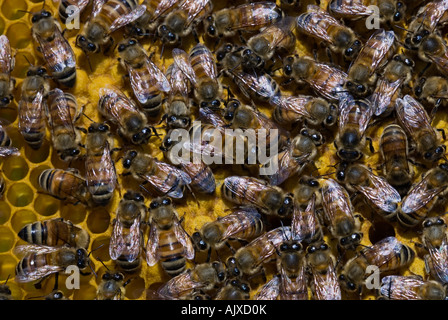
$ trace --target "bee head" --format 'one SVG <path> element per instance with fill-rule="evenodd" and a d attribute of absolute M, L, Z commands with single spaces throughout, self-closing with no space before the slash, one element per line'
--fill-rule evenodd
<path fill-rule="evenodd" d="M 135 157 L 137 157 L 137 151 L 133 150 L 130 151 L 129 150 L 123 158 L 122 162 L 123 166 L 125 169 L 129 169 L 131 166 Z"/>
<path fill-rule="evenodd" d="M 80 48 L 86 53 L 95 53 L 99 52 L 100 48 L 97 44 L 92 41 L 90 41 L 87 37 L 82 34 L 81 34 L 76 37 L 76 46 Z"/>
<path fill-rule="evenodd" d="M 163 43 L 166 43 L 170 45 L 175 45 L 179 43 L 180 41 L 180 39 L 178 35 L 171 30 L 165 25 L 160 25 L 157 31 L 158 35 L 161 39 Z"/>

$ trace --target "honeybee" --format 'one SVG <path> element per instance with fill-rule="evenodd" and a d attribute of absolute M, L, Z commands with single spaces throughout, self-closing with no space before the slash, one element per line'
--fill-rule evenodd
<path fill-rule="evenodd" d="M 3 300 L 13 300 L 12 295 L 12 293 L 7 283 L 9 279 L 9 275 L 7 279 L 4 284 L 0 284 L 0 301 Z"/>
<path fill-rule="evenodd" d="M 237 68 L 241 68 L 245 71 L 250 72 L 259 72 L 263 70 L 265 66 L 265 61 L 261 57 L 256 54 L 248 47 L 235 44 L 231 43 L 225 43 L 216 51 L 216 55 L 217 65 L 218 69 L 226 75 L 231 76 L 229 71 Z"/>
<path fill-rule="evenodd" d="M 380 23 L 383 24 L 387 23 L 389 25 L 393 23 L 399 23 L 405 16 L 406 8 L 406 4 L 400 1 L 394 0 L 378 0 L 374 1 L 358 0 L 354 1 L 340 0 L 332 0 L 328 6 L 328 10 L 333 17 L 355 20 L 366 18 L 374 14 L 374 10 L 368 9 L 371 5 L 378 7 Z"/>
<path fill-rule="evenodd" d="M 317 147 L 323 144 L 324 140 L 323 136 L 317 131 L 313 129 L 304 127 L 297 136 L 292 139 L 282 150 L 278 152 L 276 161 L 278 168 L 273 174 L 267 174 L 263 176 L 263 179 L 267 180 L 270 184 L 275 186 L 280 185 L 289 178 L 297 174 L 300 174 L 306 165 L 311 162 L 317 156 L 318 152 Z M 260 170 L 273 165 L 271 161 L 261 166 Z"/>
<path fill-rule="evenodd" d="M 46 69 L 39 66 L 30 66 L 27 72 L 27 76 L 22 84 L 22 88 L 21 99 L 18 106 L 19 129 L 24 139 L 30 147 L 36 150 L 40 148 L 45 138 L 46 128 L 45 116 L 46 104 L 46 97 L 48 96 L 50 89 L 50 85 Z"/>
<path fill-rule="evenodd" d="M 112 87 L 107 87 L 105 88 L 101 88 L 99 92 L 100 98 L 98 104 L 98 109 L 100 113 L 104 118 L 118 126 L 118 133 L 133 144 L 146 144 L 152 135 L 153 137 L 152 131 L 156 136 L 158 135 L 155 129 L 149 125 L 146 117 L 142 111 L 140 111 L 133 101 L 128 98 L 124 93 L 117 89 Z"/>
<path fill-rule="evenodd" d="M 108 204 L 113 196 L 114 191 L 119 185 L 114 162 L 111 157 L 111 146 L 113 146 L 113 141 L 108 124 L 97 123 L 93 123 L 89 126 L 86 141 L 86 155 L 85 164 L 87 188 L 94 203 L 103 206 Z"/>
<path fill-rule="evenodd" d="M 126 0 L 122 1 L 118 0 L 110 0 L 106 1 L 102 0 L 93 0 L 93 9 L 89 20 L 85 25 L 82 31 L 76 36 L 76 46 L 80 47 L 84 53 L 98 53 L 101 49 L 104 53 L 113 45 L 114 41 L 111 34 L 115 31 L 134 21 L 145 13 L 146 9 L 146 5 L 138 5 L 138 0 Z"/>
<path fill-rule="evenodd" d="M 23 240 L 31 244 L 50 246 L 65 246 L 67 245 L 71 247 L 82 248 L 87 249 L 90 242 L 90 237 L 88 232 L 80 227 L 75 225 L 71 221 L 61 218 L 56 218 L 48 220 L 38 221 L 26 225 L 18 232 L 18 236 Z"/>
<path fill-rule="evenodd" d="M 6 35 L 1 35 L 0 38 L 0 107 L 4 107 L 8 106 L 13 99 L 12 93 L 14 89 L 16 83 L 15 79 L 11 77 L 11 73 L 15 66 L 15 58 L 12 53 L 9 40 Z"/>
<path fill-rule="evenodd" d="M 365 97 L 372 92 L 377 80 L 377 72 L 383 68 L 394 53 L 394 45 L 395 35 L 393 31 L 386 31 L 383 29 L 379 29 L 373 33 L 363 46 L 356 58 L 350 66 L 348 72 L 348 76 L 346 80 L 345 87 L 350 93 L 356 97 Z"/>
<path fill-rule="evenodd" d="M 291 227 L 287 226 L 282 226 L 269 231 L 259 236 L 246 245 L 238 249 L 235 254 L 227 259 L 227 267 L 230 276 L 240 277 L 240 276 L 245 275 L 252 276 L 264 271 L 263 267 L 263 263 L 275 259 L 275 253 L 286 239 L 292 239 Z"/>
<path fill-rule="evenodd" d="M 214 262 L 198 264 L 192 269 L 188 269 L 182 273 L 174 277 L 169 280 L 157 290 L 157 293 L 162 296 L 171 299 L 188 299 L 194 290 L 202 290 L 203 292 L 207 292 L 218 286 L 226 280 L 226 271 L 225 266 L 222 262 L 214 261 Z"/>
<path fill-rule="evenodd" d="M 408 161 L 408 143 L 406 134 L 400 126 L 396 124 L 390 124 L 384 129 L 380 139 L 380 150 L 383 161 L 383 174 L 387 181 L 397 190 L 401 197 L 404 197 L 410 189 L 414 175 L 414 171 Z"/>
<path fill-rule="evenodd" d="M 375 88 L 372 94 L 369 98 L 373 106 L 376 106 L 375 115 L 385 117 L 391 114 L 395 107 L 395 100 L 401 96 L 401 88 L 409 83 L 411 79 L 414 66 L 415 65 L 413 60 L 401 54 L 396 54 L 388 63 L 385 67 L 383 75 L 378 80 Z"/>
<path fill-rule="evenodd" d="M 400 223 L 407 227 L 414 227 L 424 219 L 435 204 L 438 199 L 442 199 L 448 189 L 448 163 L 442 163 L 435 167 L 430 169 L 423 175 L 421 180 L 411 188 L 411 189 L 403 199 L 397 216 Z"/>
<path fill-rule="evenodd" d="M 263 285 L 257 292 L 254 296 L 253 300 L 276 300 L 280 297 L 280 293 L 281 289 L 280 289 L 282 278 L 280 275 L 275 275 L 271 280 Z M 279 300 L 288 300 L 283 297 L 284 298 Z"/>
<path fill-rule="evenodd" d="M 70 168 L 68 170 L 58 169 L 47 169 L 41 172 L 38 179 L 39 185 L 46 192 L 57 199 L 64 201 L 72 202 L 76 204 L 81 203 L 88 206 L 90 202 L 86 181 L 79 173 L 76 169 Z"/>
<path fill-rule="evenodd" d="M 149 266 L 154 266 L 159 260 L 166 273 L 172 277 L 176 276 L 185 271 L 186 265 L 186 260 L 190 260 L 194 258 L 195 254 L 194 246 L 190 237 L 185 231 L 181 225 L 178 215 L 173 206 L 170 198 L 166 197 L 155 198 L 150 204 L 149 209 L 149 221 L 150 227 L 149 236 L 146 248 L 146 261 Z"/>
<path fill-rule="evenodd" d="M 76 265 L 80 269 L 80 274 L 85 274 L 85 269 L 88 267 L 92 268 L 91 261 L 85 248 L 64 247 L 54 247 L 38 245 L 23 245 L 15 248 L 15 253 L 19 255 L 24 255 L 16 266 L 16 273 L 15 280 L 20 283 L 32 282 L 35 281 L 40 280 L 54 273 L 64 272 L 68 266 Z"/>
<path fill-rule="evenodd" d="M 303 13 L 297 17 L 297 26 L 299 31 L 316 39 L 322 41 L 327 44 L 330 51 L 344 56 L 344 60 L 352 61 L 357 55 L 362 46 L 362 44 L 355 33 L 352 29 L 340 23 L 337 19 L 333 17 L 326 11 L 315 5 L 307 5 L 307 13 Z"/>
<path fill-rule="evenodd" d="M 171 45 L 180 44 L 181 39 L 193 33 L 198 43 L 196 31 L 196 26 L 212 12 L 213 8 L 213 3 L 209 0 L 182 0 L 175 9 L 168 13 L 157 28 L 157 35 L 161 40 L 163 44 L 167 43 Z"/>
<path fill-rule="evenodd" d="M 381 278 L 381 287 L 379 290 L 380 298 L 391 300 L 446 300 L 446 295 L 447 295 L 445 287 L 440 283 L 433 280 L 424 280 L 420 277 L 416 276 L 407 276 L 392 275 Z"/>
<path fill-rule="evenodd" d="M 337 172 L 337 179 L 341 182 L 345 183 L 347 190 L 354 192 L 358 192 L 362 193 L 375 210 L 383 217 L 388 220 L 392 220 L 395 218 L 401 198 L 400 194 L 389 184 L 385 178 L 378 176 L 371 171 L 368 167 L 363 164 L 345 163 L 341 163 Z"/>
<path fill-rule="evenodd" d="M 447 226 L 444 215 L 437 217 L 426 218 L 422 223 L 423 231 L 422 238 L 423 246 L 427 249 L 428 253 L 424 258 L 425 260 L 425 266 L 426 272 L 430 274 L 434 279 L 443 284 L 448 284 L 448 270 L 447 266 L 448 256 L 448 239 Z"/>
<path fill-rule="evenodd" d="M 320 184 L 317 178 L 311 176 L 306 174 L 300 176 L 300 178 L 293 192 L 294 194 L 294 198 L 300 209 L 303 210 L 309 206 L 312 198 L 315 197 L 315 205 L 317 209 L 322 203 L 322 196 L 320 190 Z"/>
<path fill-rule="evenodd" d="M 145 221 L 146 215 L 146 207 L 144 204 L 144 199 L 141 194 L 131 191 L 127 191 L 119 202 L 114 221 L 113 226 L 109 249 L 109 254 L 112 260 L 114 260 L 124 271 L 131 272 L 139 268 L 141 264 L 140 256 L 143 240 L 143 235 L 141 229 L 142 222 Z"/>
<path fill-rule="evenodd" d="M 448 47 L 445 40 L 443 39 L 441 35 L 437 33 L 433 33 L 424 39 L 419 47 L 418 53 L 418 57 L 423 61 L 429 64 L 434 64 L 439 72 L 443 74 L 444 76 L 448 76 Z"/>
<path fill-rule="evenodd" d="M 330 247 L 323 240 L 309 245 L 306 250 L 306 262 L 308 270 L 312 277 L 310 286 L 315 300 L 341 300 L 341 287 L 339 283 L 335 268 L 336 260 L 331 251 Z"/>
<path fill-rule="evenodd" d="M 132 174 L 136 180 L 142 180 L 148 183 L 159 193 L 174 198 L 182 198 L 185 186 L 188 186 L 191 182 L 191 178 L 183 171 L 171 165 L 156 159 L 147 154 L 133 150 L 128 150 L 123 158 L 123 166 L 125 174 Z"/>
<path fill-rule="evenodd" d="M 222 9 L 215 12 L 204 20 L 204 30 L 206 31 L 207 35 L 213 38 L 228 37 L 233 37 L 239 32 L 255 32 L 261 29 L 277 22 L 284 18 L 284 13 L 274 2 L 260 1 L 262 2 L 249 3 L 234 7 Z"/>
<path fill-rule="evenodd" d="M 402 98 L 398 98 L 396 101 L 396 111 L 397 117 L 401 125 L 408 135 L 414 141 L 411 145 L 417 154 L 423 157 L 424 160 L 428 162 L 434 162 L 444 157 L 446 149 L 445 145 L 441 143 L 441 140 L 436 131 L 431 125 L 431 121 L 424 107 L 410 95 L 407 95 Z"/>
<path fill-rule="evenodd" d="M 95 300 L 123 300 L 125 296 L 126 291 L 125 287 L 129 282 L 129 280 L 125 282 L 124 280 L 124 276 L 121 272 L 117 272 L 113 273 L 111 272 L 107 272 L 103 274 L 100 284 L 99 283 L 97 290 L 97 294 Z"/>
<path fill-rule="evenodd" d="M 448 80 L 444 77 L 436 76 L 432 76 L 427 78 L 420 78 L 417 82 L 414 88 L 414 92 L 416 97 L 421 100 L 426 101 L 434 105 L 436 108 L 441 105 L 448 96 Z"/>
<path fill-rule="evenodd" d="M 3 126 L 0 120 L 0 157 L 4 157 L 12 155 L 20 155 L 18 148 L 12 146 L 12 141 L 7 132 L 7 128 Z"/>
<path fill-rule="evenodd" d="M 53 146 L 62 161 L 70 162 L 80 156 L 82 144 L 81 130 L 74 125 L 80 117 L 82 113 L 78 108 L 77 102 L 75 96 L 68 92 L 64 92 L 57 87 L 49 92 L 48 99 L 47 120 L 51 130 L 51 137 Z"/>
<path fill-rule="evenodd" d="M 76 13 L 79 15 L 83 12 L 88 5 L 90 1 L 91 0 L 60 0 L 60 3 L 58 9 L 59 16 L 63 24 L 66 24 L 68 18 Z"/>
<path fill-rule="evenodd" d="M 250 286 L 248 282 L 242 281 L 238 279 L 229 279 L 226 285 L 219 290 L 214 300 L 249 300 L 250 296 Z"/>
<path fill-rule="evenodd" d="M 364 234 L 360 231 L 362 222 L 361 218 L 358 214 L 354 214 L 354 210 L 350 200 L 347 190 L 339 184 L 334 179 L 328 178 L 330 179 L 320 179 L 321 188 L 324 219 L 332 236 L 338 240 L 338 245 L 342 248 L 348 250 L 354 250 L 359 244 Z"/>
<path fill-rule="evenodd" d="M 146 52 L 136 39 L 132 38 L 123 40 L 118 44 L 118 52 L 120 56 L 120 62 L 126 71 L 129 78 L 132 89 L 137 100 L 147 115 L 152 118 L 157 116 L 160 112 L 162 101 L 164 97 L 164 93 L 168 93 L 171 89 L 170 84 L 164 74 L 155 63 L 151 61 Z"/>
<path fill-rule="evenodd" d="M 41 52 L 53 78 L 60 84 L 70 88 L 74 87 L 76 80 L 76 60 L 74 52 L 68 41 L 64 37 L 61 31 L 61 27 L 51 13 L 45 10 L 42 10 L 32 15 L 32 35 L 38 46 L 38 51 Z"/>
<path fill-rule="evenodd" d="M 171 129 L 176 128 L 187 129 L 191 124 L 192 119 L 191 110 L 191 102 L 189 97 L 190 87 L 188 79 L 176 63 L 172 63 L 167 69 L 166 76 L 171 86 L 171 91 L 167 100 L 164 105 L 164 113 L 163 117 L 166 121 L 167 127 Z"/>
<path fill-rule="evenodd" d="M 337 122 L 338 110 L 337 105 L 330 103 L 322 98 L 306 95 L 298 95 L 294 96 L 282 96 L 274 110 L 273 115 L 274 120 L 280 124 L 294 124 L 299 121 L 303 121 L 307 124 L 316 125 L 323 125 L 329 127 L 333 126 Z"/>
<path fill-rule="evenodd" d="M 212 52 L 204 45 L 198 42 L 190 51 L 189 55 L 181 49 L 176 48 L 171 51 L 175 62 L 189 80 L 194 85 L 194 95 L 200 107 L 205 107 L 209 106 L 216 107 L 220 106 L 222 99 L 223 88 L 221 83 L 218 78 L 217 65 Z"/>
<path fill-rule="evenodd" d="M 269 215 L 276 215 L 280 217 L 287 217 L 293 212 L 293 201 L 292 194 L 287 193 L 279 187 L 269 185 L 267 182 L 251 177 L 230 176 L 225 178 L 223 183 L 221 192 L 224 199 L 236 204 L 244 206 L 253 206 L 260 210 L 260 212 Z"/>
<path fill-rule="evenodd" d="M 316 94 L 331 101 L 338 101 L 340 93 L 343 89 L 344 83 L 346 82 L 347 74 L 343 71 L 331 65 L 317 62 L 311 58 L 306 56 L 299 57 L 298 55 L 286 57 L 283 62 L 283 74 L 288 77 L 290 81 L 294 80 L 299 83 L 307 83 L 313 90 Z"/>
<path fill-rule="evenodd" d="M 262 217 L 258 211 L 250 207 L 242 207 L 223 217 L 219 217 L 214 221 L 206 223 L 202 226 L 200 230 L 192 234 L 192 239 L 197 251 L 204 251 L 208 250 L 210 256 L 212 249 L 217 250 L 221 249 L 224 245 L 228 244 L 228 240 L 248 240 L 260 236 L 264 229 Z"/>
<path fill-rule="evenodd" d="M 341 286 L 345 291 L 362 293 L 362 287 L 364 284 L 366 277 L 366 269 L 368 265 L 373 265 L 378 267 L 380 272 L 394 271 L 409 265 L 413 260 L 415 256 L 415 252 L 411 248 L 404 244 L 394 237 L 387 237 L 372 245 L 363 249 L 354 257 L 348 260 L 339 273 L 339 281 Z"/>
<path fill-rule="evenodd" d="M 164 153 L 165 157 L 173 164 L 178 164 L 183 171 L 189 176 L 191 180 L 190 187 L 195 190 L 202 193 L 206 193 L 210 194 L 214 192 L 216 188 L 216 183 L 215 178 L 213 172 L 210 167 L 201 160 L 196 162 L 193 154 L 193 159 L 186 160 L 183 157 L 179 159 L 177 154 L 172 154 L 172 149 L 178 142 L 174 141 L 171 137 L 172 131 L 168 131 L 163 140 L 162 145 L 160 148 Z"/>
<path fill-rule="evenodd" d="M 319 220 L 316 210 L 316 201 L 317 196 L 315 191 L 311 197 L 305 209 L 301 208 L 300 204 L 296 202 L 296 206 L 292 218 L 291 227 L 293 231 L 293 238 L 299 240 L 303 245 L 308 244 L 315 243 L 323 239 L 323 234 L 322 227 Z"/>
<path fill-rule="evenodd" d="M 363 150 L 366 144 L 366 140 L 370 140 L 370 151 L 374 152 L 370 139 L 365 136 L 365 132 L 374 112 L 374 108 L 368 100 L 360 99 L 354 99 L 351 97 L 340 99 L 339 110 L 340 110 L 338 131 L 334 143 L 337 150 L 337 156 L 344 161 L 353 162 L 362 158 L 363 154 Z"/>

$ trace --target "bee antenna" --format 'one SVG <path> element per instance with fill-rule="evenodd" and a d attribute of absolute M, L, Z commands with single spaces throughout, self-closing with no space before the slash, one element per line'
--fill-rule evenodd
<path fill-rule="evenodd" d="M 162 59 L 165 46 L 165 42 L 162 42 L 161 50 L 160 59 Z"/>
<path fill-rule="evenodd" d="M 410 30 L 403 27 L 396 25 L 394 25 L 392 26 L 402 30 L 406 31 L 412 34 L 414 32 Z"/>
<path fill-rule="evenodd" d="M 97 256 L 96 259 L 97 260 L 108 270 L 106 271 L 110 271 L 110 270 L 104 263 L 101 258 Z"/>
<path fill-rule="evenodd" d="M 94 123 L 96 121 L 94 121 L 88 116 L 83 112 L 82 111 L 82 115 L 83 115 L 89 120 Z"/>
<path fill-rule="evenodd" d="M 35 13 L 30 11 L 18 9 L 17 12 L 22 12 L 32 14 L 33 14 Z"/>
<path fill-rule="evenodd" d="M 138 186 L 141 188 L 149 194 L 153 194 L 148 190 L 141 184 Z"/>
<path fill-rule="evenodd" d="M 95 251 L 99 249 L 105 245 L 106 244 L 102 244 L 100 245 L 94 249 L 92 249 L 88 255 L 88 257 Z"/>
<path fill-rule="evenodd" d="M 28 62 L 30 66 L 34 66 L 33 65 L 26 56 L 24 53 L 23 56 L 27 62 Z"/>

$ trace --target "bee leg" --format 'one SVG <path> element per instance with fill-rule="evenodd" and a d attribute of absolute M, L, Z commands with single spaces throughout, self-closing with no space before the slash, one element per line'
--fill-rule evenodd
<path fill-rule="evenodd" d="M 327 46 L 326 50 L 327 56 L 329 59 L 330 64 L 333 64 L 333 60 L 332 56 L 331 51 Z"/>
<path fill-rule="evenodd" d="M 369 141 L 369 148 L 371 153 L 375 153 L 375 150 L 373 146 L 373 142 L 371 138 L 370 137 L 366 137 L 366 140 Z"/>
<path fill-rule="evenodd" d="M 431 62 L 427 63 L 426 65 L 419 74 L 418 77 L 422 77 L 423 75 L 426 71 L 432 64 Z"/>
<path fill-rule="evenodd" d="M 235 255 L 236 251 L 235 250 L 230 244 L 227 240 L 225 243 L 225 244 L 229 249 L 231 251 L 232 255 Z"/>
<path fill-rule="evenodd" d="M 243 45 L 244 43 L 244 46 L 247 42 L 245 38 L 243 37 L 242 32 L 243 31 L 239 30 L 238 31 L 239 38 Z"/>
<path fill-rule="evenodd" d="M 420 167 L 424 169 L 427 169 L 427 166 L 424 164 L 417 162 L 413 159 L 412 158 L 408 158 L 408 161 L 414 165 Z"/>
<path fill-rule="evenodd" d="M 197 42 L 195 43 L 200 43 L 199 38 L 199 37 L 195 28 L 193 28 L 192 31 L 193 36 L 195 41 Z"/>
<path fill-rule="evenodd" d="M 446 135 L 444 129 L 440 128 L 435 129 L 440 132 L 441 132 L 443 139 L 446 140 Z"/>
<path fill-rule="evenodd" d="M 281 83 L 280 82 L 280 86 L 284 86 L 288 85 L 292 82 L 293 82 L 294 79 L 292 78 L 290 78 L 286 80 Z"/>
<path fill-rule="evenodd" d="M 84 133 L 85 134 L 87 134 L 87 130 L 85 128 L 81 127 L 75 127 L 76 129 Z"/>

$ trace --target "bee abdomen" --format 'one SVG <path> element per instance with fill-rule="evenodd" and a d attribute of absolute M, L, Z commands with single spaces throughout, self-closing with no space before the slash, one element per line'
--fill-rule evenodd
<path fill-rule="evenodd" d="M 29 224 L 24 227 L 19 231 L 18 236 L 23 240 L 29 243 L 42 245 L 46 245 L 47 233 L 47 229 L 46 224 L 44 224 L 40 222 L 34 222 L 36 223 Z"/>
<path fill-rule="evenodd" d="M 171 230 L 167 232 L 161 232 L 159 242 L 159 251 L 161 264 L 164 270 L 171 276 L 175 276 L 181 273 L 185 270 L 186 266 L 186 260 L 184 256 L 184 248 L 180 242 L 179 243 L 175 235 Z"/>

